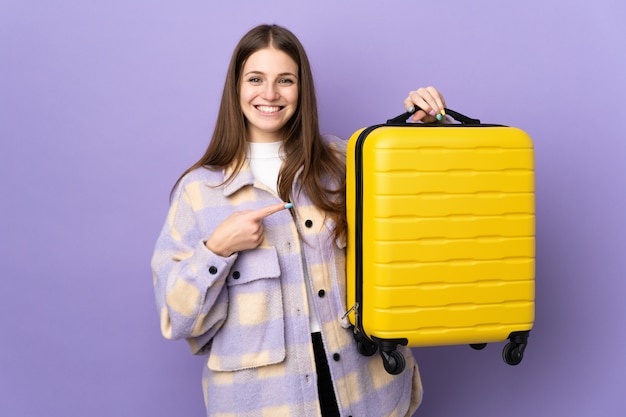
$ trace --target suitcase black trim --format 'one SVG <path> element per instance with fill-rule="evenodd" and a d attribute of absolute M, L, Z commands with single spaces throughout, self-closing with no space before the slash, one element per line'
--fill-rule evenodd
<path fill-rule="evenodd" d="M 356 225 L 355 230 L 355 298 L 356 302 L 354 335 L 357 342 L 357 348 L 362 355 L 371 356 L 379 349 L 385 370 L 390 374 L 395 375 L 399 374 L 405 369 L 405 358 L 397 349 L 397 345 L 408 346 L 408 339 L 404 338 L 392 339 L 382 339 L 368 336 L 364 331 L 362 319 L 363 291 L 362 246 L 363 236 L 362 222 L 363 218 L 362 207 L 363 192 L 362 167 L 363 162 L 362 151 L 365 140 L 371 132 L 378 128 L 390 124 L 381 124 L 369 127 L 362 131 L 355 143 L 355 179 L 356 183 L 355 192 L 356 203 L 355 218 Z"/>
<path fill-rule="evenodd" d="M 363 274 L 362 256 L 363 254 L 361 241 L 363 233 L 362 226 L 363 215 L 362 211 L 363 195 L 363 170 L 362 151 L 365 140 L 370 133 L 381 126 L 386 126 L 383 124 L 368 127 L 361 132 L 355 143 L 355 226 L 355 302 L 358 304 L 355 312 L 355 323 L 357 330 L 364 334 L 361 314 L 363 302 L 363 284 L 362 280 Z"/>

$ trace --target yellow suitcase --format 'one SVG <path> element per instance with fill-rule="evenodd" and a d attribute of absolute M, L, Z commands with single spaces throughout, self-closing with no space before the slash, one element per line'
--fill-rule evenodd
<path fill-rule="evenodd" d="M 406 123 L 409 113 L 355 132 L 348 142 L 346 192 L 348 227 L 347 270 L 347 305 L 352 308 L 347 312 L 360 353 L 371 356 L 379 349 L 387 372 L 397 374 L 403 372 L 405 361 L 397 345 L 413 347 L 464 344 L 480 349 L 487 343 L 510 340 L 503 349 L 503 360 L 510 365 L 520 364 L 534 320 L 535 217 L 534 212 L 534 153 L 531 138 L 520 129 L 498 125 L 487 125 L 446 108 L 447 113 L 463 124 L 434 124 Z"/>

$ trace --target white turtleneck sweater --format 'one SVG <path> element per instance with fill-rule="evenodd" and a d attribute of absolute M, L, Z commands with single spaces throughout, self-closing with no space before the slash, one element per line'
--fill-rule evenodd
<path fill-rule="evenodd" d="M 277 182 L 280 169 L 282 165 L 281 150 L 282 142 L 258 143 L 260 142 L 248 142 L 249 148 L 248 157 L 250 168 L 255 178 L 261 182 L 277 194 Z M 311 332 L 320 332 L 320 326 L 313 299 L 310 281 L 304 258 L 303 252 L 301 251 L 303 257 L 304 273 L 306 282 L 308 305 L 309 303 L 309 323 L 311 328 Z"/>

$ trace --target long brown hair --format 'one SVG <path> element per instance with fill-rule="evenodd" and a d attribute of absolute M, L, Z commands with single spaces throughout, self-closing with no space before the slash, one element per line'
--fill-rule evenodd
<path fill-rule="evenodd" d="M 301 186 L 316 207 L 324 211 L 337 224 L 334 232 L 335 238 L 344 237 L 347 227 L 345 209 L 345 165 L 343 156 L 331 148 L 322 138 L 320 132 L 316 98 L 312 73 L 309 61 L 303 46 L 294 34 L 285 28 L 275 25 L 260 25 L 250 30 L 239 42 L 234 51 L 229 65 L 216 124 L 211 141 L 203 156 L 180 176 L 176 184 L 189 172 L 200 167 L 206 167 L 211 169 L 233 167 L 232 175 L 227 181 L 240 171 L 245 161 L 247 148 L 247 136 L 246 121 L 239 103 L 239 83 L 244 64 L 250 55 L 261 49 L 271 47 L 284 52 L 293 59 L 299 68 L 298 81 L 298 105 L 294 114 L 284 127 L 283 149 L 287 157 L 280 170 L 277 187 L 280 198 L 286 201 L 291 201 L 292 185 L 298 170 L 302 167 Z"/>

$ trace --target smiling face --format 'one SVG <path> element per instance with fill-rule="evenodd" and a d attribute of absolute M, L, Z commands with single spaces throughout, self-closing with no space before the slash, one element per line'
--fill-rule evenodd
<path fill-rule="evenodd" d="M 239 88 L 239 99 L 241 108 L 247 122 L 248 140 L 252 142 L 275 142 L 283 139 L 282 132 L 286 124 L 296 111 L 298 103 L 298 67 L 295 61 L 282 51 L 272 48 L 265 48 L 257 51 L 248 57 L 243 67 Z"/>

